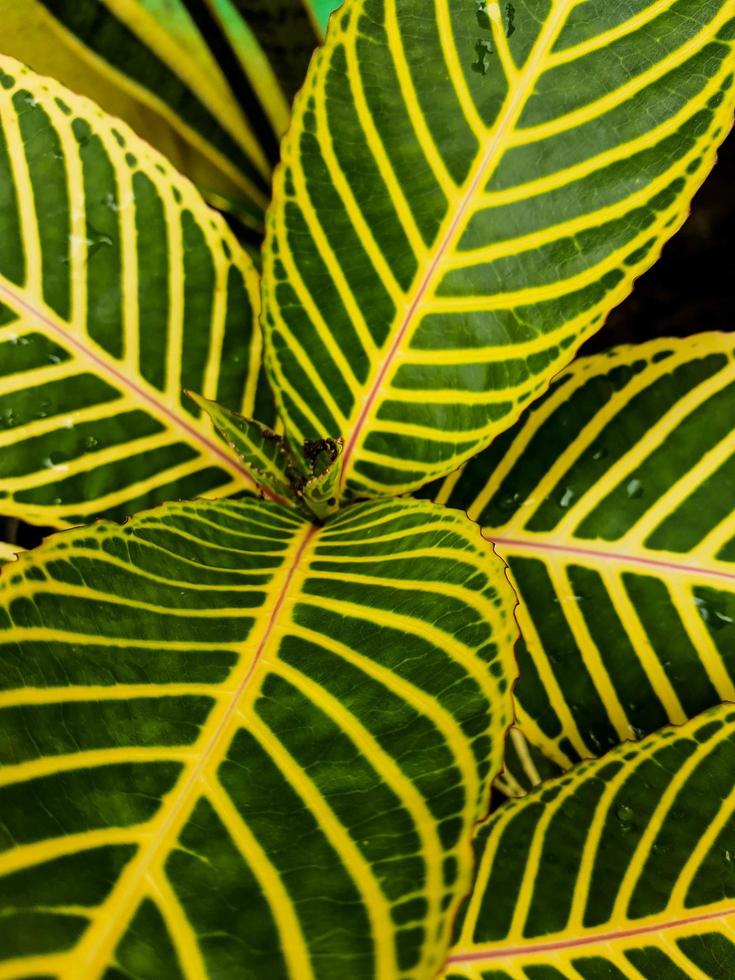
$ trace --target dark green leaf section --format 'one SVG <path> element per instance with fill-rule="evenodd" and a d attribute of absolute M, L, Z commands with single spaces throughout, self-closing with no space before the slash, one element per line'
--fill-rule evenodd
<path fill-rule="evenodd" d="M 525 977 L 641 978 L 648 980 L 697 977 L 724 980 L 735 957 L 731 923 L 735 908 L 735 874 L 731 868 L 735 851 L 735 709 L 723 704 L 679 728 L 667 728 L 634 746 L 619 747 L 600 760 L 579 765 L 568 774 L 502 806 L 477 834 L 478 877 L 457 941 L 449 957 L 445 976 L 472 979 Z"/>
<path fill-rule="evenodd" d="M 0 583 L 0 958 L 8 975 L 128 976 L 216 976 L 424 978 L 440 968 L 457 908 L 470 883 L 469 841 L 474 823 L 487 812 L 490 783 L 500 767 L 504 732 L 509 720 L 514 626 L 510 590 L 475 526 L 462 515 L 428 504 L 405 500 L 350 508 L 320 529 L 283 507 L 254 500 L 168 504 L 119 526 L 107 523 L 62 533 L 3 569 Z"/>
<path fill-rule="evenodd" d="M 731 436 L 735 414 L 735 347 L 731 334 L 702 334 L 682 341 L 661 340 L 579 360 L 508 434 L 427 495 L 469 512 L 508 563 L 520 598 L 519 617 L 524 640 L 518 651 L 520 680 L 515 690 L 521 728 L 529 740 L 565 767 L 581 757 L 600 754 L 621 741 L 642 736 L 670 722 L 680 723 L 715 704 L 735 699 L 735 515 L 735 445 Z"/>

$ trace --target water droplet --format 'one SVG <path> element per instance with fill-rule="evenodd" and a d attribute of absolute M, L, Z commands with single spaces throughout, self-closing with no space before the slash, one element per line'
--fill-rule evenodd
<path fill-rule="evenodd" d="M 616 809 L 616 815 L 624 830 L 630 829 L 635 815 L 634 811 L 628 804 L 620 804 Z"/>
<path fill-rule="evenodd" d="M 604 458 L 609 454 L 607 450 L 602 443 L 596 442 L 591 446 L 592 456 L 592 460 L 598 461 Z"/>
<path fill-rule="evenodd" d="M 723 610 L 717 608 L 713 603 L 709 602 L 700 596 L 695 596 L 694 600 L 703 621 L 714 629 L 722 629 L 732 624 L 735 620 Z"/>
<path fill-rule="evenodd" d="M 52 453 L 44 459 L 43 464 L 46 468 L 54 470 L 56 472 L 67 472 L 69 468 L 67 464 L 63 462 L 64 458 L 63 456 L 57 453 Z"/>
<path fill-rule="evenodd" d="M 562 495 L 559 500 L 559 506 L 565 509 L 569 508 L 571 505 L 575 495 L 572 488 L 566 487 Z"/>
<path fill-rule="evenodd" d="M 723 853 L 724 861 L 728 864 L 732 863 L 733 856 L 730 850 L 726 848 Z"/>
<path fill-rule="evenodd" d="M 633 478 L 626 484 L 626 491 L 629 498 L 636 499 L 640 498 L 643 493 L 643 484 L 639 479 Z"/>
<path fill-rule="evenodd" d="M 13 408 L 6 408 L 0 415 L 0 422 L 3 428 L 11 428 L 15 422 L 15 414 Z"/>
<path fill-rule="evenodd" d="M 93 436 L 90 435 L 85 438 L 84 443 L 84 447 L 89 450 L 96 448 L 99 444 L 97 439 Z"/>
<path fill-rule="evenodd" d="M 516 491 L 509 489 L 502 492 L 498 498 L 497 505 L 500 510 L 506 513 L 512 512 L 516 510 L 517 506 L 521 499 L 521 495 Z"/>
<path fill-rule="evenodd" d="M 48 361 L 53 364 L 57 364 L 61 363 L 61 357 L 54 353 L 48 354 Z"/>
<path fill-rule="evenodd" d="M 110 191 L 105 196 L 103 204 L 110 210 L 116 213 L 119 212 L 120 209 L 115 197 Z"/>

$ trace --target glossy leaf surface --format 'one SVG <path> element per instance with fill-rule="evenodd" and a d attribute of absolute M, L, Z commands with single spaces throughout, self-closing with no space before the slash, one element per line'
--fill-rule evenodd
<path fill-rule="evenodd" d="M 453 470 L 516 420 L 525 402 L 538 395 L 648 266 L 683 219 L 693 192 L 706 174 L 732 118 L 733 12 L 731 0 L 640 0 L 634 3 L 558 0 L 505 4 L 467 0 L 349 0 L 334 17 L 328 41 L 316 56 L 297 104 L 276 183 L 264 254 L 264 323 L 269 366 L 291 441 L 341 436 L 345 439 L 343 494 L 373 496 L 405 491 Z"/>
<path fill-rule="evenodd" d="M 664 340 L 581 359 L 556 381 L 550 393 L 492 447 L 445 482 L 436 499 L 469 511 L 508 563 L 520 602 L 518 615 L 525 646 L 519 650 L 520 680 L 514 691 L 520 726 L 529 739 L 563 766 L 673 722 L 678 723 L 723 700 L 735 700 L 735 438 L 735 338 L 728 334 L 707 333 L 683 340 Z"/>
<path fill-rule="evenodd" d="M 0 58 L 0 495 L 0 512 L 43 526 L 80 523 L 101 514 L 122 516 L 161 500 L 212 493 L 226 494 L 254 487 L 243 466 L 217 438 L 211 424 L 181 390 L 188 387 L 246 414 L 273 422 L 272 400 L 261 367 L 258 279 L 253 266 L 219 215 L 207 208 L 193 186 L 123 125 L 52 81 L 40 78 L 11 59 Z"/>
<path fill-rule="evenodd" d="M 474 980 L 578 980 L 724 980 L 735 973 L 735 874 L 731 871 L 735 846 L 735 708 L 724 704 L 678 729 L 666 729 L 633 747 L 619 747 L 603 759 L 577 766 L 571 773 L 501 807 L 478 834 L 476 844 L 480 865 L 474 892 L 443 978 Z"/>
<path fill-rule="evenodd" d="M 421 501 L 393 501 L 348 508 L 323 529 L 274 504 L 252 500 L 168 504 L 119 526 L 106 523 L 59 534 L 4 569 L 0 578 L 0 945 L 3 976 L 200 978 L 204 976 L 424 978 L 441 968 L 459 901 L 470 887 L 472 826 L 487 812 L 490 782 L 499 769 L 513 677 L 514 600 L 501 564 L 465 516 Z"/>

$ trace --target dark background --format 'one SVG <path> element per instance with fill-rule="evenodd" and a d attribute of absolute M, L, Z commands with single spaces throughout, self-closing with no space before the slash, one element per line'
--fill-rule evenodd
<path fill-rule="evenodd" d="M 621 343 L 637 343 L 658 337 L 687 335 L 710 330 L 735 331 L 735 254 L 732 247 L 732 238 L 735 231 L 735 130 L 721 147 L 718 163 L 694 199 L 690 215 L 679 233 L 665 246 L 660 261 L 637 281 L 634 291 L 609 317 L 604 327 L 583 346 L 582 353 L 596 352 Z"/>
<path fill-rule="evenodd" d="M 682 336 L 710 330 L 730 331 L 735 329 L 735 257 L 731 240 L 735 225 L 735 130 L 721 148 L 717 165 L 694 199 L 691 213 L 682 229 L 665 247 L 658 263 L 637 281 L 634 291 L 609 317 L 604 327 L 582 347 L 582 353 L 592 353 L 623 343 L 638 343 L 658 337 Z M 31 547 L 38 543 L 47 529 L 32 528 L 16 521 L 6 521 L 0 516 L 0 539 Z"/>

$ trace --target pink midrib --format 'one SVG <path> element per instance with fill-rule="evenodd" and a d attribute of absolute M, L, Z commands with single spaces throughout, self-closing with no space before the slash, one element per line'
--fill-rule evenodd
<path fill-rule="evenodd" d="M 735 915 L 735 907 L 705 913 L 667 922 L 642 926 L 573 939 L 534 943 L 522 946 L 474 950 L 463 953 L 450 954 L 446 961 L 448 965 L 455 964 L 533 955 L 537 953 L 550 952 L 598 944 L 604 944 L 615 940 L 630 939 L 640 936 L 664 931 Z"/>
<path fill-rule="evenodd" d="M 391 367 L 408 329 L 441 261 L 444 257 L 462 219 L 480 183 L 487 178 L 487 168 L 513 119 L 514 114 L 525 97 L 530 84 L 535 81 L 534 69 L 546 52 L 547 44 L 539 48 L 527 68 L 480 163 L 476 174 L 464 195 L 450 224 L 439 244 L 432 260 L 417 285 L 414 296 L 372 385 L 365 398 L 360 412 L 345 446 L 340 479 L 342 487 L 346 478 L 349 462 L 388 371 Z M 569 2 L 561 5 L 549 24 L 547 35 L 551 40 L 559 23 L 568 10 Z"/>
<path fill-rule="evenodd" d="M 571 558 L 609 560 L 631 565 L 684 574 L 690 574 L 720 579 L 730 582 L 735 582 L 735 571 L 730 572 L 661 559 L 632 555 L 611 550 L 602 551 L 578 546 L 562 545 L 550 542 L 498 537 L 494 536 L 491 529 L 485 529 L 481 532 L 485 538 L 500 548 L 518 549 L 563 555 Z"/>
<path fill-rule="evenodd" d="M 27 302 L 0 282 L 0 294 L 16 307 L 20 308 L 31 317 L 43 323 L 45 328 L 93 364 L 102 374 L 112 378 L 118 385 L 134 394 L 141 402 L 150 406 L 184 432 L 193 441 L 200 444 L 210 454 L 223 462 L 229 469 L 234 471 L 247 480 L 250 485 L 257 486 L 247 469 L 230 456 L 224 449 L 170 409 L 167 405 L 151 396 L 147 391 L 122 372 L 106 361 L 70 333 L 64 330 L 50 318 Z M 262 489 L 267 497 L 273 499 L 273 495 Z"/>

